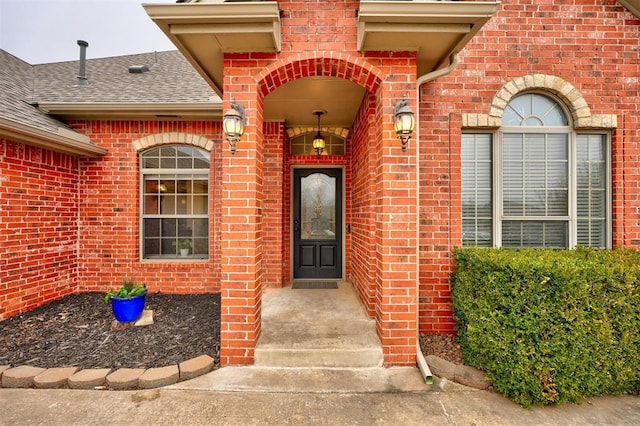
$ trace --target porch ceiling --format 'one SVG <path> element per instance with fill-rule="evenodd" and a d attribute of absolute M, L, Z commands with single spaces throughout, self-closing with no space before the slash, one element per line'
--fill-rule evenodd
<path fill-rule="evenodd" d="M 285 121 L 289 127 L 317 127 L 317 116 L 313 115 L 312 110 L 323 110 L 327 112 L 321 119 L 321 127 L 339 127 L 350 128 L 363 98 L 365 93 L 365 88 L 344 79 L 328 77 L 308 77 L 292 81 L 278 88 L 264 99 L 265 119 L 269 121 Z"/>
<path fill-rule="evenodd" d="M 148 14 L 217 93 L 222 97 L 223 79 L 223 59 L 225 53 L 279 52 L 281 47 L 280 26 L 280 13 L 277 1 L 264 1 L 224 2 L 220 0 L 202 0 L 195 3 L 165 4 L 143 4 Z M 361 0 L 358 13 L 358 50 L 363 51 L 417 51 L 417 77 L 447 65 L 451 54 L 459 52 L 494 14 L 500 4 L 496 2 L 439 2 L 422 0 L 406 1 L 371 1 Z M 265 99 L 265 121 L 283 120 L 292 126 L 314 126 L 317 118 L 311 112 L 317 108 L 328 112 L 322 124 L 349 128 L 365 91 L 346 81 L 330 78 L 304 78 L 281 87 Z"/>

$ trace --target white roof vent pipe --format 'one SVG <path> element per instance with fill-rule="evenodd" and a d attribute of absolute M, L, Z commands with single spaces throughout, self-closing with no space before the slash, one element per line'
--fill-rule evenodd
<path fill-rule="evenodd" d="M 88 85 L 88 80 L 86 74 L 86 48 L 89 46 L 88 42 L 82 40 L 78 40 L 77 43 L 80 48 L 80 56 L 79 73 L 77 77 L 78 80 L 77 83 L 78 86 L 84 86 Z"/>
<path fill-rule="evenodd" d="M 151 67 L 154 68 L 158 66 L 158 52 L 156 51 L 154 51 L 154 59 L 153 63 Z"/>

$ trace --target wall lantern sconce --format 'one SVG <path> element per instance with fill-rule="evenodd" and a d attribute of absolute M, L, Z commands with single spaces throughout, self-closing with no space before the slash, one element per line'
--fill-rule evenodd
<path fill-rule="evenodd" d="M 406 151 L 407 144 L 415 128 L 415 117 L 413 111 L 409 108 L 406 95 L 404 95 L 402 99 L 397 101 L 394 108 L 394 118 L 395 122 L 394 125 L 396 133 L 402 144 L 402 152 Z"/>
<path fill-rule="evenodd" d="M 318 128 L 316 135 L 314 137 L 312 144 L 313 148 L 318 156 L 321 156 L 325 147 L 325 140 L 322 136 L 320 130 L 320 120 L 321 116 L 327 112 L 323 110 L 313 110 L 313 114 L 317 116 Z"/>
<path fill-rule="evenodd" d="M 231 102 L 231 108 L 224 113 L 223 120 L 223 127 L 225 136 L 230 146 L 231 153 L 235 155 L 236 149 L 236 145 L 240 138 L 244 134 L 245 116 L 245 110 L 242 105 L 235 103 L 235 101 L 232 97 Z"/>

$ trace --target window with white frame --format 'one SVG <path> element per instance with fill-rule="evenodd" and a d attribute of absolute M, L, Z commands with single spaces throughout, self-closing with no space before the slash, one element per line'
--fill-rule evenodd
<path fill-rule="evenodd" d="M 576 133 L 572 128 L 566 112 L 554 98 L 537 93 L 527 93 L 513 98 L 504 110 L 502 126 L 497 133 L 464 133 L 462 137 L 462 208 L 463 246 L 546 247 L 563 248 L 578 245 L 609 248 L 610 206 L 609 136 L 601 133 Z"/>
<path fill-rule="evenodd" d="M 147 150 L 140 155 L 141 185 L 141 255 L 143 259 L 208 259 L 209 241 L 208 221 L 210 156 L 208 152 L 197 147 L 178 145 L 164 145 Z"/>

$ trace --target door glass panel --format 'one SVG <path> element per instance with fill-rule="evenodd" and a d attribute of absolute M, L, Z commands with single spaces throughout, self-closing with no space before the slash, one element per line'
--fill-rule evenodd
<path fill-rule="evenodd" d="M 336 199 L 336 178 L 320 173 L 315 173 L 301 179 L 301 240 L 336 240 L 336 235 L 335 205 Z"/>

